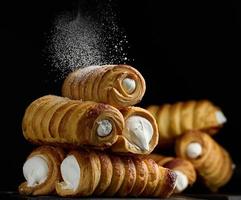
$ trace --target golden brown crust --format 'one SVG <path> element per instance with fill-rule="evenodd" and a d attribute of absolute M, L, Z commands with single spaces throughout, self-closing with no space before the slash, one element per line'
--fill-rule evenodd
<path fill-rule="evenodd" d="M 25 112 L 25 114 L 23 118 L 22 125 L 23 133 L 24 137 L 28 140 L 32 140 L 37 142 L 37 140 L 35 134 L 33 134 L 32 125 L 32 119 L 34 116 L 36 111 L 41 105 L 46 103 L 47 102 L 52 99 L 52 95 L 47 95 L 34 101 L 29 105 Z M 27 130 L 29 131 L 26 131 Z"/>
<path fill-rule="evenodd" d="M 152 196 L 157 197 L 166 198 L 170 196 L 171 196 L 174 191 L 176 184 L 176 177 L 177 177 L 175 172 L 173 171 L 160 166 L 159 166 L 160 176 L 162 180 L 158 182 L 158 184 L 152 195 Z"/>
<path fill-rule="evenodd" d="M 100 160 L 101 168 L 101 174 L 99 183 L 97 187 L 94 192 L 94 196 L 95 195 L 99 196 L 105 192 L 110 185 L 111 183 L 111 179 L 113 175 L 113 168 L 112 163 L 110 157 L 103 153 L 100 153 L 99 151 L 98 155 Z"/>
<path fill-rule="evenodd" d="M 132 190 L 134 186 L 136 179 L 136 168 L 133 161 L 132 161 L 131 157 L 121 157 L 122 162 L 123 161 L 125 168 L 125 177 L 122 183 L 120 188 L 117 193 L 118 196 L 124 196 L 122 197 L 128 196 L 128 195 Z"/>
<path fill-rule="evenodd" d="M 65 155 L 62 149 L 48 146 L 42 146 L 37 148 L 29 155 L 27 159 L 28 159 L 34 156 L 40 156 L 44 158 L 47 162 L 49 171 L 47 179 L 44 182 L 33 187 L 28 186 L 26 181 L 21 184 L 20 185 L 18 189 L 20 194 L 27 195 L 45 195 L 50 194 L 55 192 L 55 184 L 62 179 L 61 178 L 59 167 Z"/>
<path fill-rule="evenodd" d="M 176 145 L 176 154 L 180 157 L 189 160 L 194 166 L 200 176 L 202 177 L 203 181 L 208 188 L 213 191 L 217 191 L 219 187 L 223 186 L 229 181 L 231 177 L 233 172 L 232 167 L 232 160 L 227 151 L 223 148 L 216 142 L 207 134 L 203 132 L 197 131 L 192 131 L 185 134 L 177 140 Z M 192 142 L 198 142 L 202 147 L 202 154 L 198 158 L 194 159 L 189 158 L 186 153 L 187 145 Z"/>
<path fill-rule="evenodd" d="M 163 147 L 167 146 L 173 143 L 178 136 L 188 131 L 195 130 L 205 130 L 207 133 L 212 134 L 216 133 L 221 126 L 222 128 L 222 124 L 218 123 L 216 116 L 216 112 L 220 111 L 220 109 L 207 100 L 199 100 L 201 101 L 196 101 L 178 102 L 174 104 L 165 104 L 161 106 L 157 106 L 153 105 L 147 108 L 153 115 L 157 121 L 159 132 L 159 145 Z"/>
<path fill-rule="evenodd" d="M 158 154 L 151 154 L 146 157 L 153 159 L 158 165 L 172 170 L 176 170 L 181 172 L 187 176 L 188 180 L 188 184 L 191 185 L 196 181 L 196 172 L 194 167 L 192 163 L 189 161 L 185 159 L 172 157 L 163 156 Z"/>
<path fill-rule="evenodd" d="M 152 195 L 161 179 L 160 172 L 158 165 L 151 159 L 144 159 L 146 166 L 147 164 L 148 172 L 148 179 L 147 184 L 143 192 L 142 191 L 142 196 L 148 196 Z"/>
<path fill-rule="evenodd" d="M 118 191 L 122 184 L 125 177 L 125 167 L 123 161 L 119 158 L 121 157 L 115 156 L 110 156 L 111 162 L 112 162 L 113 170 L 113 176 L 112 176 L 110 185 L 107 189 L 104 194 L 104 196 L 114 196 Z"/>
<path fill-rule="evenodd" d="M 60 182 L 56 184 L 56 192 L 61 196 L 88 196 L 92 194 L 96 188 L 99 182 L 100 178 L 100 172 L 101 174 L 100 167 L 100 162 L 99 158 L 96 153 L 92 152 L 94 151 L 89 151 L 87 152 L 83 150 L 79 151 L 79 152 L 74 150 L 69 153 L 68 156 L 73 155 L 76 159 L 79 165 L 81 173 L 80 174 L 80 178 L 78 188 L 74 191 L 70 189 L 65 188 L 63 182 Z"/>
<path fill-rule="evenodd" d="M 155 195 L 161 197 L 167 197 L 171 195 L 175 187 L 176 176 L 175 173 L 168 169 L 158 166 L 153 160 L 142 157 L 120 156 L 110 155 L 103 153 L 99 153 L 80 151 L 75 151 L 68 154 L 75 156 L 78 162 L 82 176 L 80 177 L 80 181 L 76 191 L 68 190 L 63 188 L 64 183 L 59 182 L 56 186 L 57 194 L 61 196 L 87 196 L 91 195 L 104 196 L 118 196 L 122 197 L 131 196 L 151 196 Z M 96 164 L 91 164 L 91 161 Z"/>
<path fill-rule="evenodd" d="M 128 107 L 120 109 L 120 110 L 124 117 L 125 122 L 129 117 L 134 116 L 138 116 L 143 117 L 149 121 L 152 125 L 153 129 L 153 135 L 150 142 L 149 143 L 149 150 L 147 151 L 139 148 L 128 139 L 129 137 L 128 136 L 129 132 L 128 132 L 127 128 L 124 128 L 123 133 L 118 139 L 116 143 L 112 146 L 112 151 L 117 152 L 126 152 L 126 153 L 130 152 L 136 154 L 148 154 L 152 152 L 156 146 L 158 142 L 159 134 L 158 135 L 158 130 L 156 122 L 154 118 L 150 113 L 150 112 L 144 109 L 139 107 L 135 107 L 131 106 L 132 107 Z"/>
<path fill-rule="evenodd" d="M 134 185 L 130 194 L 130 196 L 140 196 L 143 192 L 146 187 L 146 186 L 148 179 L 148 170 L 147 165 L 146 165 L 144 160 L 139 158 L 132 158 L 135 166 L 136 168 L 136 180 Z"/>
<path fill-rule="evenodd" d="M 158 165 L 162 166 L 164 165 L 168 162 L 174 159 L 172 158 L 174 157 L 171 157 L 163 156 L 159 154 L 152 153 L 148 155 L 147 154 L 147 158 L 149 158 L 155 161 Z"/>
<path fill-rule="evenodd" d="M 66 115 L 67 112 L 74 107 L 76 107 L 77 106 L 79 102 L 77 101 L 70 101 L 66 103 L 59 108 L 57 109 L 55 113 L 53 113 L 52 117 L 49 123 L 50 124 L 45 124 L 45 126 L 50 128 L 50 134 L 52 138 L 60 138 L 59 132 L 60 133 L 61 131 L 59 129 L 62 123 L 63 122 L 61 122 Z"/>
<path fill-rule="evenodd" d="M 107 148 L 117 141 L 118 135 L 122 134 L 124 123 L 123 115 L 115 108 L 109 105 L 97 103 L 89 101 L 84 102 L 82 101 L 72 100 L 65 98 L 52 95 L 48 95 L 38 99 L 29 105 L 25 113 L 22 124 L 23 132 L 26 139 L 33 143 L 41 144 L 62 145 L 60 146 L 67 144 L 74 147 L 84 145 L 88 145 L 97 148 Z M 98 122 L 102 120 L 109 120 L 112 125 L 112 131 L 108 136 L 102 137 L 97 135 Z"/>
<path fill-rule="evenodd" d="M 105 103 L 112 105 L 116 107 L 124 107 L 133 105 L 139 102 L 142 98 L 145 92 L 146 88 L 145 81 L 141 74 L 137 70 L 130 66 L 126 65 L 106 65 L 102 66 L 92 66 L 76 70 L 68 75 L 65 80 L 62 87 L 62 95 L 68 97 L 72 99 L 81 99 L 89 101 L 93 101 Z M 136 81 L 136 89 L 131 93 L 126 92 L 122 85 L 122 81 L 126 78 L 130 78 Z"/>

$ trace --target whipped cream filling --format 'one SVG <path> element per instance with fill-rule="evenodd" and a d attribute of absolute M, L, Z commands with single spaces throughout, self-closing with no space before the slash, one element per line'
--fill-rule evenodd
<path fill-rule="evenodd" d="M 23 174 L 27 182 L 27 186 L 29 187 L 33 187 L 42 183 L 47 179 L 49 170 L 47 162 L 44 157 L 45 156 L 40 155 L 36 155 L 26 160 L 26 161 L 23 166 Z"/>
<path fill-rule="evenodd" d="M 227 122 L 227 118 L 225 116 L 222 111 L 218 111 L 214 114 L 216 114 L 216 119 L 219 125 L 220 124 L 225 124 L 223 123 Z"/>
<path fill-rule="evenodd" d="M 192 159 L 196 159 L 198 157 L 202 154 L 202 147 L 200 143 L 196 142 L 191 142 L 193 143 L 189 143 L 187 146 L 186 153 L 188 157 Z"/>
<path fill-rule="evenodd" d="M 78 188 L 80 177 L 80 172 L 81 174 L 80 168 L 78 162 L 74 156 L 73 155 L 69 155 L 63 160 L 60 167 L 61 173 L 61 175 L 63 179 L 63 189 L 70 189 L 74 191 Z"/>
<path fill-rule="evenodd" d="M 123 78 L 122 85 L 124 89 L 127 93 L 131 93 L 134 92 L 135 88 L 136 90 L 136 84 L 135 80 L 129 78 L 125 78 L 124 80 Z"/>
<path fill-rule="evenodd" d="M 98 122 L 97 121 L 98 126 L 97 131 L 97 135 L 101 137 L 103 137 L 107 136 L 111 133 L 112 129 L 112 125 L 110 121 L 108 120 L 103 120 Z"/>
<path fill-rule="evenodd" d="M 139 148 L 142 150 L 149 151 L 149 144 L 153 135 L 153 128 L 151 123 L 145 118 L 140 116 L 135 115 L 130 117 L 126 120 L 126 129 L 128 133 L 127 136 L 128 140 L 134 144 Z"/>
<path fill-rule="evenodd" d="M 186 189 L 188 186 L 188 179 L 186 175 L 182 172 L 178 170 L 174 170 L 175 174 L 176 172 L 177 177 L 175 191 L 175 193 L 179 193 Z"/>

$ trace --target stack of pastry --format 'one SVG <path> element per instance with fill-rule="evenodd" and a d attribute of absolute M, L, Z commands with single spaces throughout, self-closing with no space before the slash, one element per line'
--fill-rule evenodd
<path fill-rule="evenodd" d="M 219 188 L 227 183 L 230 179 L 232 175 L 233 171 L 233 163 L 229 153 L 212 138 L 207 133 L 198 131 L 191 131 L 193 132 L 188 132 L 183 135 L 177 140 L 176 145 L 176 153 L 179 157 L 187 159 L 191 162 L 202 180 L 207 187 L 212 191 L 216 192 Z"/>
<path fill-rule="evenodd" d="M 130 66 L 124 65 L 105 65 L 103 66 L 92 66 L 77 70 L 69 74 L 63 83 L 62 96 L 48 95 L 41 97 L 31 103 L 27 108 L 23 117 L 22 128 L 25 139 L 34 144 L 39 145 L 28 157 L 23 167 L 23 173 L 26 181 L 19 186 L 19 193 L 30 195 L 40 195 L 57 194 L 61 196 L 140 196 L 167 197 L 171 195 L 175 189 L 177 173 L 173 170 L 165 168 L 156 162 L 150 157 L 141 155 L 149 155 L 154 149 L 158 143 L 159 137 L 157 124 L 155 119 L 148 110 L 133 106 L 143 98 L 146 88 L 144 79 L 138 71 Z"/>
<path fill-rule="evenodd" d="M 177 163 L 182 163 L 179 161 L 174 161 L 172 160 L 183 159 L 193 166 L 200 180 L 212 191 L 216 191 L 227 183 L 230 179 L 233 173 L 234 165 L 228 152 L 211 137 L 214 134 L 221 128 L 226 121 L 226 118 L 220 108 L 216 106 L 208 100 L 201 100 L 199 101 L 194 101 L 180 102 L 173 104 L 165 104 L 161 106 L 152 105 L 147 108 L 154 116 L 158 124 L 159 140 L 158 149 L 169 148 L 175 146 L 176 158 L 167 158 L 155 155 L 152 156 L 153 159 L 158 161 L 161 165 L 175 170 Z M 177 173 L 179 182 L 180 184 L 179 191 L 184 189 L 188 184 L 194 184 L 196 176 L 191 175 L 191 179 L 189 179 L 191 170 L 186 165 L 186 169 L 180 167 L 182 174 Z M 171 159 L 174 164 L 168 164 Z"/>

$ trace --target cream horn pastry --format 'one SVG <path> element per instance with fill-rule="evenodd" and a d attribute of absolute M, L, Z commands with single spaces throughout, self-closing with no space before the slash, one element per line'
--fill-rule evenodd
<path fill-rule="evenodd" d="M 158 142 L 158 137 L 159 137 L 157 125 L 155 120 L 153 116 L 146 110 L 142 108 L 136 107 L 130 106 L 132 107 L 128 107 L 120 109 L 120 110 L 124 117 L 125 123 L 125 127 L 124 127 L 122 135 L 118 137 L 118 138 L 117 142 L 113 145 L 112 146 L 112 151 L 117 152 L 130 152 L 136 154 L 149 154 L 153 151 L 156 146 Z"/>
<path fill-rule="evenodd" d="M 58 195 L 63 196 L 71 196 L 75 197 L 80 196 L 88 196 L 92 195 L 99 196 L 106 196 L 110 197 L 117 196 L 123 197 L 130 196 L 146 196 L 167 197 L 171 195 L 175 187 L 176 177 L 175 172 L 160 166 L 151 159 L 127 156 L 110 155 L 106 153 L 102 153 L 86 150 L 75 151 L 75 150 L 70 152 L 62 162 L 60 169 L 63 181 L 56 184 L 56 190 Z"/>
<path fill-rule="evenodd" d="M 109 104 L 118 108 L 123 107 L 134 105 L 141 101 L 146 89 L 145 81 L 141 74 L 134 68 L 128 65 L 105 65 L 101 66 L 91 66 L 83 68 L 79 68 L 68 75 L 65 80 L 62 87 L 62 95 L 71 99 L 80 99 L 90 101 L 94 101 Z"/>
<path fill-rule="evenodd" d="M 159 133 L 159 142 L 160 146 L 167 146 L 173 143 L 178 136 L 188 131 L 193 130 L 200 130 L 204 131 L 209 134 L 213 134 L 217 132 L 223 125 L 227 121 L 222 111 L 216 106 L 208 100 L 200 100 L 197 101 L 178 102 L 174 104 L 165 104 L 161 106 L 152 105 L 147 108 L 153 115 L 157 121 Z"/>
<path fill-rule="evenodd" d="M 124 127 L 124 119 L 122 114 L 117 109 L 110 105 L 88 101 L 71 100 L 67 98 L 51 95 L 47 95 L 36 100 L 29 105 L 25 112 L 22 123 L 23 136 L 32 143 L 42 144 L 61 145 L 59 146 L 68 145 L 74 147 L 84 145 L 88 145 L 97 148 L 107 148 L 116 142 L 119 134 L 121 134 Z"/>
<path fill-rule="evenodd" d="M 231 158 L 227 151 L 222 147 L 206 133 L 198 131 L 193 131 L 183 134 L 176 142 L 176 154 L 180 157 L 189 160 L 193 165 L 202 179 L 204 183 L 209 189 L 213 191 L 217 191 L 220 187 L 226 184 L 230 179 L 233 173 L 233 163 Z"/>
<path fill-rule="evenodd" d="M 189 186 L 193 185 L 193 184 L 196 180 L 196 172 L 191 162 L 187 160 L 181 158 L 173 157 L 169 157 L 157 154 L 149 154 L 151 155 L 147 155 L 147 157 L 152 159 L 159 165 L 170 169 L 174 171 L 177 175 L 177 181 L 175 191 L 175 193 L 179 193 L 183 191 Z"/>
<path fill-rule="evenodd" d="M 26 180 L 26 181 L 21 184 L 18 189 L 20 194 L 27 195 L 47 195 L 55 192 L 55 184 L 60 181 L 61 177 L 60 170 L 60 165 L 65 156 L 63 150 L 57 147 L 41 146 L 34 150 L 28 157 L 25 162 L 23 166 L 23 174 Z"/>

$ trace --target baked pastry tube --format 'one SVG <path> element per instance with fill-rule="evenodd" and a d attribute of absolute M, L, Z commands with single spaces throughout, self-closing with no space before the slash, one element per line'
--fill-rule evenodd
<path fill-rule="evenodd" d="M 209 189 L 213 191 L 217 191 L 220 187 L 226 184 L 230 179 L 233 173 L 233 168 L 232 170 L 233 163 L 230 156 L 226 150 L 222 147 L 207 134 L 203 132 L 195 131 L 186 133 L 179 138 L 176 143 L 176 155 L 182 158 L 187 159 L 193 164 L 198 173 L 202 178 L 204 183 Z"/>
<path fill-rule="evenodd" d="M 207 100 L 201 100 L 197 101 L 178 102 L 174 104 L 165 104 L 161 106 L 157 106 L 153 105 L 146 108 L 152 113 L 155 118 L 157 122 L 160 136 L 159 141 L 160 146 L 164 146 L 173 143 L 178 136 L 185 132 L 192 130 L 202 130 L 209 134 L 213 134 L 217 132 L 222 126 L 226 122 L 226 118 L 220 109 Z"/>
<path fill-rule="evenodd" d="M 124 127 L 122 135 L 118 137 L 118 138 L 117 142 L 113 145 L 112 146 L 112 151 L 117 152 L 130 152 L 136 154 L 150 154 L 156 146 L 158 142 L 158 137 L 159 137 L 157 125 L 155 120 L 153 116 L 146 110 L 142 108 L 136 107 L 125 107 L 127 108 L 120 109 L 120 110 L 124 117 L 125 123 L 125 127 Z"/>
<path fill-rule="evenodd" d="M 84 145 L 88 145 L 97 148 L 106 148 L 115 143 L 118 137 L 118 134 L 122 134 L 124 123 L 123 115 L 115 108 L 109 105 L 87 101 L 71 100 L 67 98 L 51 95 L 47 95 L 36 100 L 29 105 L 23 118 L 22 126 L 24 137 L 32 143 L 42 144 L 61 145 L 59 146 L 67 145 L 73 147 Z"/>
<path fill-rule="evenodd" d="M 60 168 L 63 181 L 56 184 L 56 191 L 58 195 L 63 196 L 88 196 L 92 195 L 98 184 L 100 180 L 101 174 L 101 167 L 100 160 L 97 154 L 93 152 L 89 151 L 88 152 L 84 151 L 71 151 L 63 161 Z"/>
<path fill-rule="evenodd" d="M 63 161 L 60 168 L 63 180 L 56 184 L 56 190 L 58 195 L 63 196 L 88 196 L 92 195 L 97 196 L 119 196 L 123 197 L 130 196 L 150 196 L 167 197 L 172 194 L 175 186 L 176 178 L 176 174 L 171 170 L 158 166 L 153 160 L 136 157 L 109 155 L 105 153 L 100 153 L 87 150 L 76 151 L 71 151 Z"/>
<path fill-rule="evenodd" d="M 25 162 L 23 166 L 23 174 L 26 180 L 26 181 L 21 184 L 18 189 L 20 194 L 27 195 L 47 195 L 55 192 L 55 184 L 60 181 L 61 177 L 60 170 L 60 165 L 65 156 L 63 150 L 57 147 L 41 146 L 34 150 L 28 157 Z"/>
<path fill-rule="evenodd" d="M 134 105 L 141 101 L 146 89 L 145 81 L 141 74 L 137 70 L 132 67 L 128 65 L 104 65 L 102 66 L 91 66 L 79 69 L 69 74 L 65 80 L 62 87 L 62 96 L 68 97 L 72 99 L 76 99 L 89 100 L 109 104 L 119 108 Z"/>
<path fill-rule="evenodd" d="M 174 157 L 170 157 L 164 156 L 157 154 L 151 154 L 146 157 L 153 159 L 153 160 L 159 165 L 172 170 L 177 174 L 177 182 L 175 190 L 175 193 L 179 193 L 186 189 L 190 184 L 191 187 L 196 180 L 196 172 L 191 162 L 187 160 L 180 158 Z"/>

